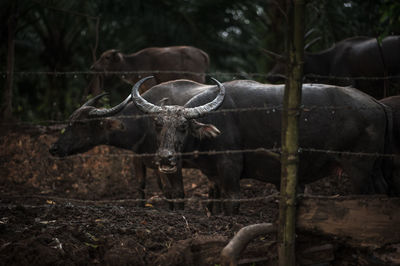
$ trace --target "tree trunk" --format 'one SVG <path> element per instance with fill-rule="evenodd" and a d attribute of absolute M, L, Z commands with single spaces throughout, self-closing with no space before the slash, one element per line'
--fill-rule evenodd
<path fill-rule="evenodd" d="M 334 196 L 303 196 L 298 200 L 296 229 L 302 232 L 300 236 L 300 245 L 296 248 L 297 260 L 300 265 L 329 265 L 335 259 L 336 245 L 366 250 L 373 255 L 373 265 L 387 265 L 399 265 L 400 259 L 398 252 L 400 245 L 400 231 L 399 227 L 400 221 L 400 198 L 389 197 L 381 195 L 355 196 L 338 197 Z M 273 223 L 255 224 L 244 227 L 239 231 L 221 251 L 220 265 L 237 265 L 244 261 L 242 253 L 250 242 L 259 236 L 275 233 L 276 228 Z M 264 247 L 263 252 L 252 253 L 252 262 L 262 262 L 267 263 L 269 258 L 264 255 L 275 253 L 275 244 Z M 310 236 L 324 237 L 325 242 L 308 243 Z"/>
<path fill-rule="evenodd" d="M 307 196 L 300 200 L 298 209 L 297 220 L 297 228 L 317 234 L 321 234 L 333 236 L 336 239 L 344 240 L 346 243 L 356 247 L 367 247 L 374 248 L 381 247 L 393 243 L 400 243 L 400 214 L 398 210 L 400 209 L 400 198 L 393 198 L 380 195 L 372 196 L 372 195 L 367 196 L 328 197 L 320 196 Z"/>
<path fill-rule="evenodd" d="M 276 232 L 276 228 L 275 228 L 274 224 L 268 223 L 261 224 L 255 224 L 244 227 L 240 230 L 238 232 L 230 242 L 225 246 L 221 252 L 221 265 L 228 266 L 234 266 L 238 265 L 238 261 L 239 257 L 248 244 L 254 239 L 258 236 L 268 234 L 266 233 Z"/>
<path fill-rule="evenodd" d="M 298 167 L 299 156 L 298 155 L 298 119 L 300 112 L 302 80 L 303 64 L 304 42 L 304 0 L 288 0 L 287 5 L 288 33 L 287 42 L 289 63 L 284 95 L 282 118 L 282 148 L 281 171 L 281 191 L 278 240 L 279 263 L 281 266 L 286 265 L 295 265 L 295 227 L 296 205 L 296 194 Z"/>
<path fill-rule="evenodd" d="M 13 2 L 9 18 L 8 19 L 8 44 L 7 61 L 7 75 L 5 83 L 5 88 L 3 92 L 2 99 L 2 104 L 1 115 L 3 121 L 11 121 L 13 117 L 12 116 L 12 105 L 13 87 L 14 65 L 15 43 L 15 36 L 17 20 L 16 9 L 17 11 L 17 2 Z"/>
<path fill-rule="evenodd" d="M 103 86 L 103 78 L 98 74 L 92 74 L 89 85 L 85 88 L 83 95 L 83 100 L 85 100 L 88 95 L 88 94 L 92 94 L 94 96 L 100 94 L 101 90 Z M 93 26 L 92 19 L 90 18 L 88 22 L 89 26 L 89 28 L 95 32 L 95 41 L 93 47 L 91 44 L 92 58 L 94 64 L 97 61 L 96 56 L 98 46 L 99 34 L 100 18 L 98 17 L 97 16 L 95 26 Z"/>

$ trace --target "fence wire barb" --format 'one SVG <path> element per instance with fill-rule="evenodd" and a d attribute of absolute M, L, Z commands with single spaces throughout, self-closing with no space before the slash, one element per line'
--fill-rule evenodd
<path fill-rule="evenodd" d="M 206 73 L 202 72 L 182 71 L 176 71 L 170 70 L 166 71 L 158 70 L 152 70 L 130 71 L 88 71 L 85 70 L 81 71 L 14 71 L 13 74 L 19 76 L 43 75 L 62 76 L 67 76 L 90 75 L 118 75 L 122 76 L 127 75 L 136 75 L 138 76 L 154 74 L 185 74 L 203 76 L 231 76 L 235 77 L 236 76 L 267 77 L 269 74 L 258 73 L 236 72 L 210 72 Z M 4 77 L 10 73 L 7 71 L 0 71 L 0 75 Z"/>
<path fill-rule="evenodd" d="M 20 199 L 33 198 L 47 200 L 45 201 L 51 200 L 51 203 L 47 204 L 50 205 L 57 204 L 57 200 L 59 202 L 86 204 L 99 205 L 129 203 L 153 203 L 157 202 L 180 203 L 199 203 L 232 202 L 247 203 L 252 202 L 263 201 L 264 203 L 279 200 L 279 192 L 277 192 L 267 196 L 247 198 L 236 198 L 228 199 L 230 198 L 210 199 L 203 199 L 195 197 L 185 198 L 180 198 L 170 199 L 163 196 L 159 196 L 146 199 L 126 199 L 104 200 L 88 200 L 62 197 L 41 195 L 15 196 L 16 195 L 10 196 L 4 195 L 1 199 Z M 298 196 L 301 197 L 301 195 Z"/>
<path fill-rule="evenodd" d="M 173 155 L 180 156 L 196 156 L 194 157 L 205 155 L 213 155 L 230 154 L 253 153 L 263 153 L 267 155 L 271 154 L 275 154 L 279 155 L 281 149 L 275 148 L 270 149 L 264 148 L 257 148 L 253 149 L 247 149 L 225 150 L 218 150 L 200 151 L 196 150 L 191 152 L 177 152 Z M 104 154 L 95 155 L 83 154 L 76 154 L 65 157 L 59 157 L 51 156 L 48 158 L 59 160 L 65 160 L 69 158 L 73 158 L 75 157 L 82 158 L 101 157 L 105 156 L 110 157 L 122 157 L 143 158 L 154 157 L 158 155 L 157 153 L 143 153 L 139 154 L 131 152 L 133 153 L 126 153 Z"/>
<path fill-rule="evenodd" d="M 136 75 L 141 76 L 145 74 L 149 75 L 149 73 L 154 74 L 185 74 L 196 75 L 219 76 L 225 76 L 262 77 L 266 78 L 269 77 L 274 77 L 285 78 L 285 76 L 281 74 L 255 73 L 257 72 L 209 72 L 205 73 L 201 72 L 184 71 L 178 70 L 150 70 L 128 71 L 93 71 L 84 70 L 80 71 L 13 71 L 13 74 L 19 76 L 42 75 L 65 76 L 92 75 Z M 305 74 L 303 78 L 310 78 L 332 80 L 377 80 L 400 79 L 400 75 L 371 76 L 356 76 L 354 77 L 344 76 L 322 75 L 316 74 Z M 0 74 L 3 78 L 10 73 L 7 71 L 0 71 Z"/>
<path fill-rule="evenodd" d="M 317 110 L 331 111 L 333 116 L 337 110 L 382 110 L 382 106 L 374 107 L 366 107 L 344 106 L 316 106 L 318 105 L 308 106 L 303 105 L 299 108 L 294 109 L 299 110 L 305 113 Z M 257 107 L 252 107 L 229 109 L 223 109 L 210 111 L 208 114 L 215 114 L 222 113 L 220 114 L 236 113 L 247 112 L 262 111 L 266 111 L 266 114 L 272 114 L 278 111 L 283 111 L 284 107 L 281 105 L 277 105 L 273 106 Z M 72 121 L 68 120 L 44 120 L 33 122 L 24 121 L 18 122 L 1 122 L 0 126 L 27 125 L 39 125 L 43 126 L 54 125 L 67 125 Z M 149 117 L 156 117 L 158 114 L 144 114 L 126 115 L 116 115 L 112 118 L 123 119 L 137 119 Z M 74 122 L 87 122 L 105 119 L 101 117 L 99 118 L 95 118 L 75 119 Z"/>
<path fill-rule="evenodd" d="M 305 74 L 304 77 L 309 78 L 327 79 L 334 80 L 349 80 L 347 81 L 356 80 L 382 80 L 395 79 L 399 79 L 400 77 L 400 75 L 374 76 L 376 77 L 364 76 L 357 76 L 353 77 L 339 76 L 327 75 L 309 74 Z"/>
<path fill-rule="evenodd" d="M 279 159 L 281 152 L 281 148 L 261 148 L 247 149 L 224 150 L 220 150 L 198 151 L 198 150 L 187 152 L 176 152 L 172 155 L 179 156 L 192 156 L 196 157 L 205 155 L 209 156 L 216 155 L 228 155 L 248 153 L 258 153 L 263 154 L 269 156 L 274 159 Z M 370 157 L 377 157 L 396 158 L 400 157 L 400 154 L 369 153 L 367 152 L 340 151 L 309 148 L 303 148 L 301 147 L 297 150 L 300 154 L 309 152 L 310 153 L 322 153 L 339 156 L 347 156 Z M 139 154 L 131 152 L 133 153 L 114 153 L 94 155 L 95 154 L 78 154 L 70 155 L 65 157 L 61 157 L 49 156 L 48 158 L 56 160 L 66 160 L 74 158 L 84 158 L 107 157 L 113 158 L 118 157 L 145 158 L 151 158 L 159 155 L 156 153 L 143 153 Z"/>

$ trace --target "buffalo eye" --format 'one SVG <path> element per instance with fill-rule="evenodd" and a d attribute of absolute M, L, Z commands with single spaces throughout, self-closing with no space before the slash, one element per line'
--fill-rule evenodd
<path fill-rule="evenodd" d="M 155 120 L 154 118 L 154 123 L 157 130 L 161 130 L 163 126 L 163 124 L 160 120 L 156 118 Z"/>
<path fill-rule="evenodd" d="M 181 132 L 185 132 L 187 130 L 188 126 L 187 124 L 183 124 L 179 126 L 178 125 L 178 130 Z"/>

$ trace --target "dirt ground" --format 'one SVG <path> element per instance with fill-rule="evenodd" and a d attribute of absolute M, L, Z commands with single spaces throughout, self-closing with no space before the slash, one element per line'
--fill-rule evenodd
<path fill-rule="evenodd" d="M 240 214 L 233 216 L 209 216 L 202 200 L 207 199 L 207 179 L 197 170 L 185 169 L 183 173 L 186 197 L 185 210 L 169 211 L 166 203 L 161 200 L 162 195 L 156 183 L 154 173 L 150 169 L 146 191 L 146 204 L 144 208 L 137 206 L 139 196 L 133 172 L 132 153 L 103 145 L 83 154 L 62 159 L 52 157 L 47 151 L 57 137 L 60 128 L 25 126 L 2 132 L 0 142 L 0 265 L 219 265 L 219 251 L 234 235 L 242 227 L 250 224 L 275 221 L 278 213 L 277 202 L 262 200 L 277 191 L 273 185 L 252 180 L 243 180 L 241 184 L 241 198 L 250 200 L 241 204 Z M 391 265 L 367 250 L 354 248 L 334 239 L 301 232 L 297 237 L 297 246 L 302 250 L 312 246 L 332 245 L 333 255 L 330 261 L 317 265 Z M 241 262 L 248 265 L 277 265 L 275 235 L 266 235 L 253 241 L 241 257 Z M 347 195 L 349 191 L 348 179 L 336 176 L 321 180 L 309 186 L 308 193 L 324 195 Z M 304 253 L 298 252 L 298 263 L 308 265 L 302 257 Z M 255 258 L 262 258 L 261 263 L 251 262 Z"/>

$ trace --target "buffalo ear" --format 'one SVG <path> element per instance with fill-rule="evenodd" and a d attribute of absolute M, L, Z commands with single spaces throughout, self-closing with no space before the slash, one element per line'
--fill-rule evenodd
<path fill-rule="evenodd" d="M 162 106 L 166 105 L 167 102 L 168 104 L 169 98 L 165 97 L 164 98 L 160 100 L 157 104 L 158 106 Z"/>
<path fill-rule="evenodd" d="M 204 124 L 197 121 L 193 119 L 190 123 L 190 128 L 192 135 L 193 135 L 197 138 L 201 139 L 205 137 L 208 138 L 213 138 L 217 137 L 221 133 L 214 125 L 210 124 Z"/>
<path fill-rule="evenodd" d="M 110 118 L 106 118 L 104 122 L 104 126 L 109 130 L 116 130 L 121 131 L 125 130 L 125 126 L 123 122 L 117 119 Z"/>
<path fill-rule="evenodd" d="M 123 56 L 122 53 L 117 50 L 115 51 L 114 51 L 113 55 L 113 59 L 115 62 L 119 62 L 123 60 Z"/>

